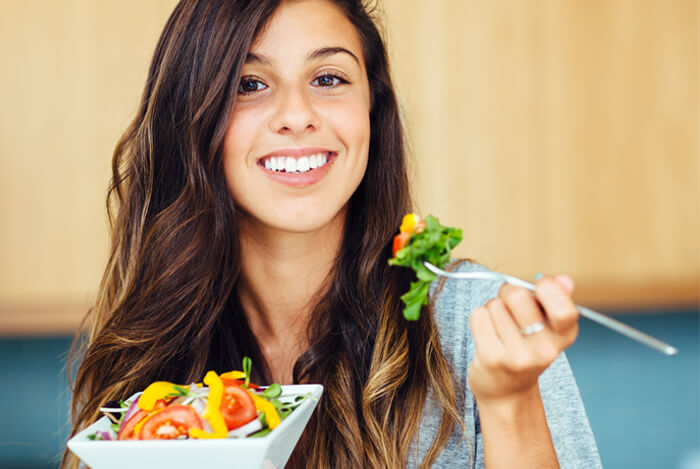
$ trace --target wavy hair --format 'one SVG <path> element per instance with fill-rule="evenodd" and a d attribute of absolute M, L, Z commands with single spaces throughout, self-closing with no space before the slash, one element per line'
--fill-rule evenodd
<path fill-rule="evenodd" d="M 223 139 L 236 98 L 241 69 L 251 44 L 282 0 L 182 0 L 172 13 L 157 44 L 138 114 L 115 147 L 107 205 L 111 226 L 111 252 L 95 304 L 83 321 L 91 326 L 88 337 L 76 336 L 70 363 L 81 359 L 73 385 L 72 435 L 96 420 L 103 404 L 129 396 L 157 379 L 184 383 L 199 380 L 208 368 L 220 372 L 240 367 L 243 355 L 253 357 L 255 381 L 269 382 L 269 371 L 236 294 L 240 258 L 236 208 L 226 183 L 222 161 Z M 371 94 L 369 159 L 365 176 L 350 200 L 340 252 L 315 305 L 308 328 L 310 346 L 294 364 L 294 382 L 321 383 L 326 389 L 287 467 L 352 468 L 388 468 L 405 467 L 429 391 L 443 409 L 439 431 L 421 466 L 430 467 L 456 425 L 467 435 L 457 405 L 458 395 L 449 365 L 441 351 L 437 329 L 428 308 L 415 323 L 402 319 L 400 295 L 407 290 L 412 274 L 408 270 L 387 267 L 393 234 L 411 205 L 406 166 L 404 135 L 383 40 L 373 18 L 375 10 L 356 0 L 332 0 L 355 26 L 362 43 Z M 61 467 L 77 467 L 77 459 L 66 451 Z"/>

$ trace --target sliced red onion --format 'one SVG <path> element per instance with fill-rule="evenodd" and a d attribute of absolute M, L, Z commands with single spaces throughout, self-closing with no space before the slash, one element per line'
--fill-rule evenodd
<path fill-rule="evenodd" d="M 205 400 L 201 398 L 198 398 L 193 400 L 190 404 L 195 410 L 200 417 L 202 417 L 206 410 L 206 404 Z"/>
<path fill-rule="evenodd" d="M 179 405 L 184 404 L 184 402 L 190 397 L 186 396 L 179 396 L 168 403 L 169 406 L 175 405 Z"/>
<path fill-rule="evenodd" d="M 212 433 L 213 429 L 210 424 L 208 420 L 203 416 L 206 410 L 206 401 L 202 398 L 197 398 L 192 401 L 189 405 L 194 408 L 201 420 L 204 432 Z"/>
<path fill-rule="evenodd" d="M 133 400 L 130 405 L 128 409 L 124 415 L 121 421 L 121 425 L 123 425 L 132 416 L 139 410 L 137 404 L 140 398 L 141 394 L 138 394 Z"/>
<path fill-rule="evenodd" d="M 103 440 L 108 441 L 112 441 L 116 439 L 112 437 L 112 432 L 104 431 L 97 431 L 96 434 L 99 437 Z"/>
<path fill-rule="evenodd" d="M 189 386 L 189 391 L 194 393 L 195 392 L 205 390 L 209 389 L 206 386 L 202 387 L 197 386 L 197 384 L 195 383 L 191 383 Z"/>
<path fill-rule="evenodd" d="M 213 428 L 207 419 L 206 419 L 202 417 L 201 420 L 202 425 L 203 429 L 206 433 L 213 433 Z"/>
<path fill-rule="evenodd" d="M 228 434 L 228 438 L 243 438 L 262 429 L 263 428 L 259 418 L 255 418 L 250 422 L 239 427 L 229 431 Z"/>

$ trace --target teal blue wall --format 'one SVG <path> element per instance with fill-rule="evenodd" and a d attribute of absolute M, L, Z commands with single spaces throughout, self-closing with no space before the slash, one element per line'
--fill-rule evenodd
<path fill-rule="evenodd" d="M 617 316 L 621 320 L 680 348 L 678 356 L 668 357 L 620 336 L 592 322 L 581 320 L 579 339 L 567 353 L 576 377 L 596 438 L 603 463 L 606 468 L 651 468 L 680 469 L 682 460 L 692 453 L 697 453 L 700 443 L 699 427 L 700 413 L 699 338 L 700 332 L 697 312 L 689 314 Z M 700 465 L 692 465 L 693 469 L 700 469 Z"/>
<path fill-rule="evenodd" d="M 700 445 L 698 422 L 700 418 L 699 361 L 698 339 L 700 328 L 697 313 L 625 315 L 618 318 L 678 347 L 681 353 L 675 357 L 666 357 L 582 319 L 579 338 L 568 352 L 569 358 L 582 394 L 599 447 L 604 466 L 609 469 L 680 469 L 680 459 L 690 451 L 696 451 Z M 55 468 L 67 434 L 68 395 L 65 384 L 64 365 L 70 343 L 70 338 L 0 339 L 0 383 L 2 390 L 0 401 L 0 468 L 24 469 Z"/>
<path fill-rule="evenodd" d="M 0 468 L 15 469 L 54 468 L 58 466 L 59 456 L 69 431 L 68 424 L 68 409 L 70 398 L 67 387 L 66 375 L 63 370 L 71 342 L 70 338 L 44 338 L 40 339 L 0 339 L 0 384 L 2 391 L 0 398 Z"/>

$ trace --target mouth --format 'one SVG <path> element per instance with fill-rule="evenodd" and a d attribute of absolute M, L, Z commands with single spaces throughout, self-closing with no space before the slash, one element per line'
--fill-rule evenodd
<path fill-rule="evenodd" d="M 310 172 L 325 167 L 337 156 L 336 152 L 319 149 L 310 149 L 308 150 L 284 150 L 266 156 L 259 159 L 257 163 L 268 171 L 275 173 L 302 174 Z"/>

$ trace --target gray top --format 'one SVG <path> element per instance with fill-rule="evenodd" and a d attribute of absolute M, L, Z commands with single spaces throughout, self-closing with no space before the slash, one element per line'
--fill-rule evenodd
<path fill-rule="evenodd" d="M 439 331 L 442 349 L 448 362 L 452 364 L 458 391 L 465 390 L 464 394 L 458 396 L 458 405 L 463 409 L 463 415 L 471 445 L 472 465 L 466 463 L 470 460 L 470 447 L 456 427 L 432 468 L 471 467 L 478 469 L 484 468 L 483 444 L 476 404 L 468 386 L 467 371 L 475 351 L 469 324 L 469 316 L 474 309 L 496 296 L 501 283 L 493 281 L 448 279 L 438 297 L 433 314 Z M 564 353 L 539 377 L 539 385 L 548 424 L 561 469 L 586 468 L 602 468 L 596 445 L 575 380 Z M 408 467 L 417 469 L 437 435 L 441 412 L 433 398 L 429 395 L 423 413 L 419 436 L 409 455 Z M 456 270 L 461 271 L 487 270 L 478 264 L 464 263 Z"/>

